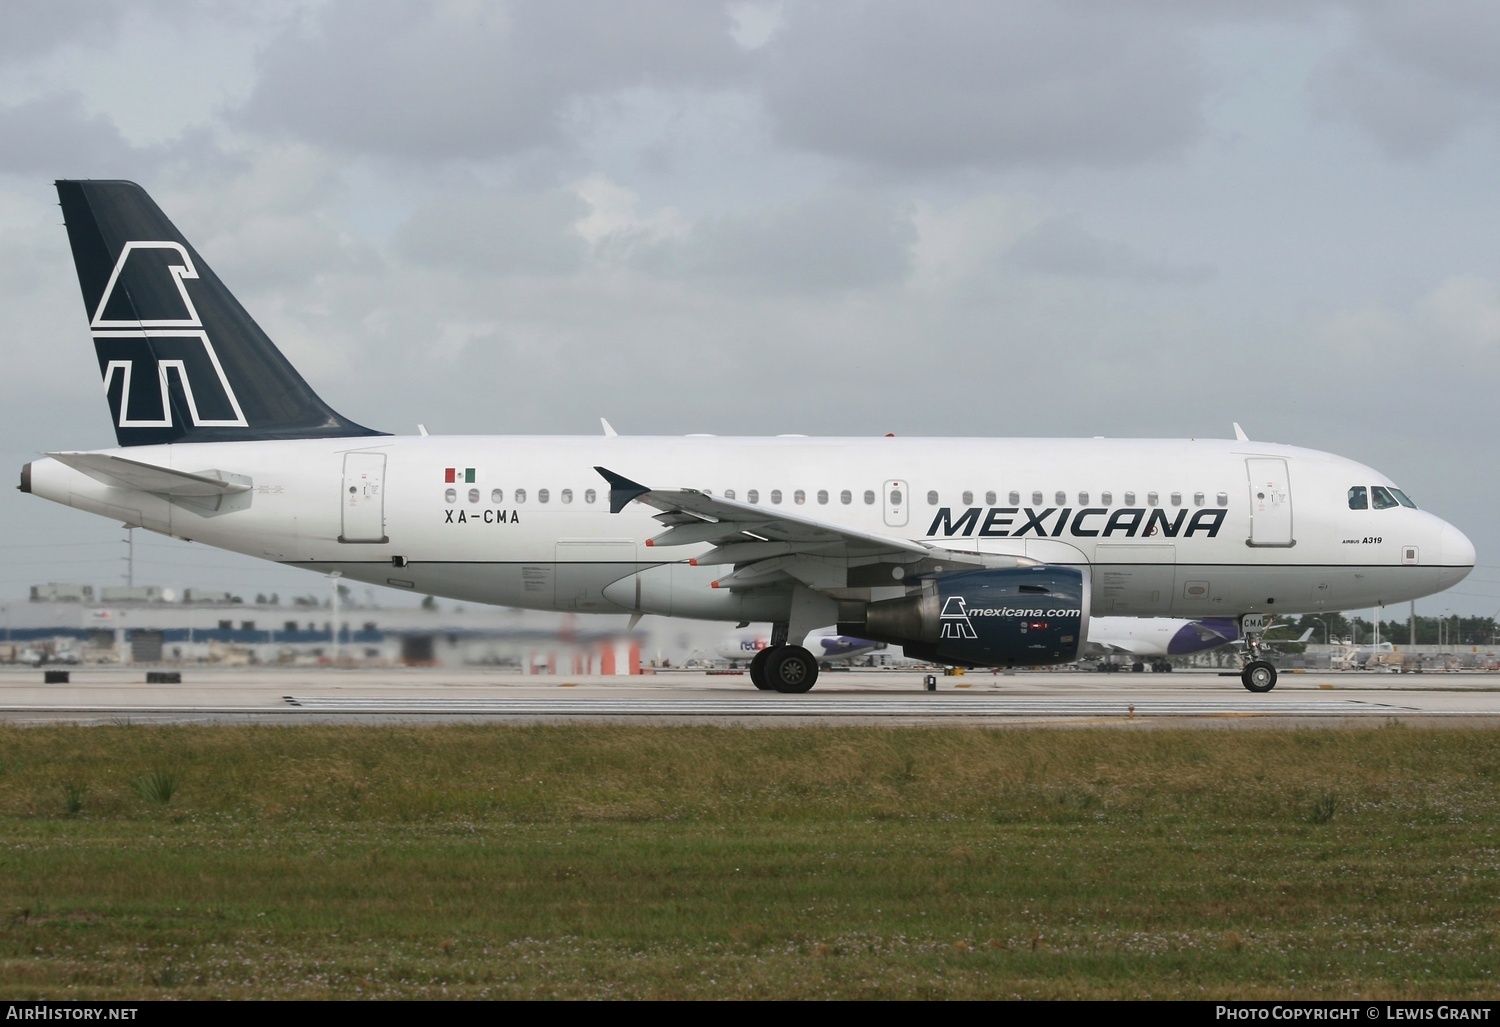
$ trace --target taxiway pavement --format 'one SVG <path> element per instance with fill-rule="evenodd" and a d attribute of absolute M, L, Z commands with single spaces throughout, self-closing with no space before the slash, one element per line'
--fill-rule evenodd
<path fill-rule="evenodd" d="M 0 723 L 233 723 L 629 720 L 633 722 L 777 724 L 853 723 L 977 725 L 1264 726 L 1293 724 L 1377 724 L 1387 722 L 1500 725 L 1500 674 L 1284 673 L 1272 693 L 1251 694 L 1233 677 L 1194 671 L 1166 674 L 1103 674 L 1068 671 L 936 675 L 934 691 L 926 687 L 927 672 L 902 670 L 824 672 L 814 690 L 801 696 L 755 691 L 747 676 L 675 671 L 628 677 L 530 676 L 493 670 L 184 667 L 178 684 L 146 684 L 146 670 L 133 668 L 71 668 L 68 684 L 43 684 L 43 671 L 25 668 L 0 669 Z"/>

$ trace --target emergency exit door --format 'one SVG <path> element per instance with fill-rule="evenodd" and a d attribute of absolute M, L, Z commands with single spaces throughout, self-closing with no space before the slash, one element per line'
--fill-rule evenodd
<path fill-rule="evenodd" d="M 344 454 L 342 522 L 339 541 L 343 543 L 382 543 L 389 542 L 384 530 L 383 481 L 386 455 L 378 453 L 361 452 Z"/>
<path fill-rule="evenodd" d="M 1249 544 L 1253 546 L 1288 547 L 1294 545 L 1292 500 L 1286 460 L 1277 458 L 1246 458 L 1251 514 L 1251 532 Z"/>

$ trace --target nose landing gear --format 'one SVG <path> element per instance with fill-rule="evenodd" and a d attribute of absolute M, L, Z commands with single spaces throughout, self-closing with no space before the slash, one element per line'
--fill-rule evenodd
<path fill-rule="evenodd" d="M 1240 676 L 1244 688 L 1255 693 L 1263 693 L 1271 691 L 1277 683 L 1277 669 L 1265 656 L 1270 654 L 1262 639 L 1266 626 L 1264 616 L 1246 614 L 1241 621 L 1241 629 L 1245 642 L 1244 656 L 1245 662 Z"/>

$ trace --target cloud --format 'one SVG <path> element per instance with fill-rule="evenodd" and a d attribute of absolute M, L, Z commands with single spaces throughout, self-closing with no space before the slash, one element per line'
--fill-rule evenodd
<path fill-rule="evenodd" d="M 520 0 L 509 3 L 409 3 L 336 0 L 320 10 L 312 26 L 289 29 L 267 47 L 260 60 L 260 79 L 249 99 L 231 115 L 235 123 L 256 131 L 289 136 L 352 151 L 423 163 L 453 158 L 483 159 L 563 144 L 565 122 L 574 101 L 604 91 L 644 85 L 665 88 L 719 88 L 744 68 L 744 51 L 732 41 L 730 14 L 719 5 L 652 2 L 624 4 L 595 0 L 557 4 Z"/>
<path fill-rule="evenodd" d="M 1500 129 L 1500 64 L 1495 60 L 1494 41 L 1500 37 L 1500 8 L 1483 0 L 1447 0 L 1443 3 L 1414 5 L 1379 0 L 1348 5 L 1352 39 L 1325 60 L 1311 82 L 1315 106 L 1325 116 L 1351 121 L 1369 133 L 1393 155 L 1412 157 L 1430 154 L 1472 128 Z"/>
<path fill-rule="evenodd" d="M 15 3 L 0 4 L 0 60 L 10 63 L 39 61 L 60 45 L 79 42 L 98 43 L 116 31 L 128 7 L 126 0 L 50 0 L 39 4 Z"/>
<path fill-rule="evenodd" d="M 814 293 L 874 287 L 902 282 L 909 272 L 916 233 L 909 205 L 892 202 L 888 197 L 845 190 L 837 193 L 822 194 L 757 211 L 751 216 L 717 218 L 697 226 L 681 257 L 688 274 L 728 279 L 779 292 Z"/>
<path fill-rule="evenodd" d="M 1128 244 L 1101 238 L 1087 231 L 1075 217 L 1062 217 L 1046 221 L 1018 240 L 1005 255 L 1006 264 L 1023 272 L 1074 277 L 1091 277 L 1166 283 L 1200 282 L 1212 277 L 1213 269 L 1200 266 L 1183 266 L 1147 257 Z"/>
<path fill-rule="evenodd" d="M 55 93 L 0 108 L 0 138 L 6 141 L 0 149 L 0 171 L 13 174 L 51 178 L 74 177 L 97 177 L 118 178 L 125 174 L 135 174 L 158 163 L 160 154 L 131 147 L 107 115 L 86 113 L 77 94 Z"/>
<path fill-rule="evenodd" d="M 1500 371 L 1500 283 L 1468 273 L 1451 276 L 1438 284 L 1404 310 L 1378 303 L 1337 311 L 1317 320 L 1311 336 L 1320 347 L 1349 362 L 1349 367 L 1399 372 L 1404 379 L 1444 377 L 1463 367 L 1471 374 L 1481 367 Z"/>
<path fill-rule="evenodd" d="M 888 168 L 915 171 L 960 167 L 1115 166 L 1178 153 L 1199 135 L 1203 83 L 1188 33 L 1175 20 L 1100 4 L 964 2 L 945 4 L 940 16 L 918 4 L 870 4 L 849 0 L 788 7 L 783 27 L 763 49 L 766 102 L 783 141 L 802 148 Z"/>
<path fill-rule="evenodd" d="M 464 274 L 567 274 L 580 268 L 588 245 L 575 226 L 589 213 L 589 205 L 573 190 L 556 190 L 535 194 L 499 193 L 476 190 L 441 194 L 412 214 L 396 237 L 396 250 L 404 258 L 430 267 L 451 269 Z"/>

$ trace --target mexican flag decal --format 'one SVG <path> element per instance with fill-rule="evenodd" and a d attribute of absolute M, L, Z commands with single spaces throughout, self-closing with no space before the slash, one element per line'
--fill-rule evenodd
<path fill-rule="evenodd" d="M 472 468 L 458 468 L 450 467 L 445 469 L 445 482 L 450 484 L 460 482 L 468 484 L 476 483 L 476 470 Z"/>

